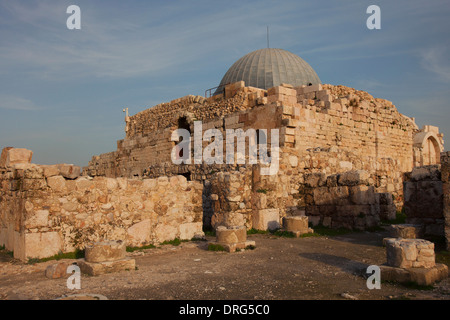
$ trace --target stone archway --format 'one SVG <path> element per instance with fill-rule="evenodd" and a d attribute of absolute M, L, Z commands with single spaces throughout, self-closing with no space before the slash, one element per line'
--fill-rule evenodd
<path fill-rule="evenodd" d="M 436 133 L 432 132 L 418 132 L 414 137 L 414 147 L 420 152 L 417 156 L 416 162 L 416 166 L 420 166 L 438 164 L 440 163 L 440 154 L 444 149 L 440 140 Z"/>

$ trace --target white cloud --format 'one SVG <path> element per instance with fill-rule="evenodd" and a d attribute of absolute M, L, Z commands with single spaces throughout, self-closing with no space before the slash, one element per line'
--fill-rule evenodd
<path fill-rule="evenodd" d="M 45 109 L 40 107 L 30 100 L 21 97 L 3 94 L 0 94 L 0 109 L 20 110 L 23 111 L 33 111 L 42 110 Z"/>
<path fill-rule="evenodd" d="M 421 54 L 421 58 L 422 66 L 427 70 L 435 74 L 444 81 L 450 82 L 450 51 L 448 48 L 440 47 L 433 47 L 422 51 Z"/>

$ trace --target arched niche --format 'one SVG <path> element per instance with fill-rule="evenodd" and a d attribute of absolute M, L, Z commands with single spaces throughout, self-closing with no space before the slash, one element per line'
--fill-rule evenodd
<path fill-rule="evenodd" d="M 414 147 L 418 149 L 420 153 L 420 159 L 416 159 L 419 166 L 438 164 L 440 163 L 440 154 L 444 149 L 441 143 L 439 138 L 435 132 L 418 132 L 414 137 Z"/>

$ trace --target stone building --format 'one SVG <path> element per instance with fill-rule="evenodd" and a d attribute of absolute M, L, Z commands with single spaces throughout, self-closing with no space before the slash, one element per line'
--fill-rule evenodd
<path fill-rule="evenodd" d="M 203 181 L 207 186 L 216 172 L 251 172 L 252 165 L 228 164 L 189 164 L 175 165 L 171 160 L 171 151 L 178 142 L 170 140 L 172 132 L 179 128 L 189 129 L 193 139 L 194 121 L 202 121 L 202 130 L 217 129 L 225 136 L 227 129 L 258 130 L 266 129 L 268 140 L 272 129 L 278 129 L 280 134 L 280 166 L 272 188 L 264 195 L 272 199 L 269 208 L 278 209 L 280 216 L 299 213 L 305 210 L 306 205 L 301 192 L 306 174 L 315 173 L 330 175 L 356 170 L 364 170 L 369 174 L 366 184 L 374 189 L 375 193 L 392 193 L 396 207 L 400 208 L 403 201 L 403 173 L 410 171 L 416 166 L 440 163 L 439 156 L 443 149 L 443 136 L 437 127 L 425 126 L 420 130 L 414 119 L 401 114 L 390 101 L 374 97 L 366 92 L 343 86 L 323 84 L 311 66 L 298 56 L 281 49 L 261 49 L 248 54 L 237 61 L 226 73 L 212 97 L 188 96 L 144 110 L 126 118 L 126 137 L 117 142 L 118 150 L 93 157 L 85 171 L 89 176 L 123 177 L 150 177 L 183 175 L 190 180 Z M 206 221 L 214 214 L 208 199 L 204 203 Z M 240 205 L 248 210 L 253 206 L 249 202 Z M 253 193 L 257 190 L 253 181 Z M 203 142 L 203 148 L 209 143 Z"/>
<path fill-rule="evenodd" d="M 419 129 L 413 118 L 402 115 L 390 101 L 374 97 L 366 92 L 339 85 L 322 84 L 314 69 L 299 57 L 282 49 L 260 49 L 238 60 L 226 73 L 219 86 L 206 92 L 205 97 L 188 95 L 125 117 L 125 138 L 117 142 L 117 150 L 93 157 L 81 175 L 74 165 L 42 166 L 31 164 L 31 153 L 5 148 L 0 163 L 0 243 L 20 258 L 43 257 L 84 247 L 88 243 L 101 240 L 125 240 L 133 246 L 160 242 L 176 238 L 187 239 L 198 236 L 204 228 L 223 226 L 243 226 L 247 228 L 270 229 L 277 228 L 285 216 L 306 216 L 313 225 L 321 224 L 334 228 L 342 227 L 362 229 L 377 225 L 381 219 L 390 220 L 403 204 L 404 173 L 412 171 L 415 166 L 438 164 L 443 147 L 443 136 L 437 127 L 427 126 Z M 257 144 L 256 163 L 252 162 L 248 147 L 242 160 L 238 140 L 229 134 L 238 132 L 245 133 L 245 147 L 253 141 Z M 189 155 L 199 155 L 209 152 L 216 162 L 205 161 L 176 164 L 172 159 L 187 159 Z M 179 148 L 183 141 L 172 138 L 177 129 L 186 129 L 192 140 L 188 150 Z M 232 157 L 225 160 L 215 156 L 224 150 Z M 271 160 L 269 164 L 263 162 L 264 155 Z"/>

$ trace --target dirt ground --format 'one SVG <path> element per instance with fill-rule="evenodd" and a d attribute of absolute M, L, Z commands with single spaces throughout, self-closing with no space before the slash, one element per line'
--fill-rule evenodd
<path fill-rule="evenodd" d="M 0 253 L 0 300 L 48 300 L 76 294 L 100 294 L 111 300 L 138 300 L 143 299 L 176 300 L 355 300 L 417 299 L 424 300 L 450 300 L 450 283 L 449 278 L 434 285 L 433 289 L 424 290 L 396 284 L 382 282 L 381 289 L 368 289 L 366 285 L 366 270 L 369 265 L 380 265 L 386 262 L 385 249 L 382 245 L 382 239 L 388 235 L 383 232 L 359 232 L 339 236 L 329 237 L 285 238 L 267 234 L 248 235 L 248 239 L 256 241 L 256 249 L 232 253 L 208 251 L 206 241 L 184 242 L 178 246 L 166 245 L 157 248 L 127 253 L 136 260 L 137 270 L 126 271 L 98 276 L 81 275 L 81 289 L 68 290 L 65 278 L 49 279 L 45 277 L 44 272 L 47 266 L 57 262 L 53 261 L 31 265 L 19 262 L 4 253 Z"/>

